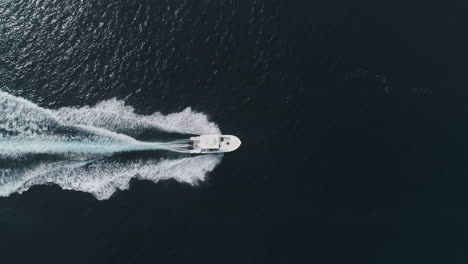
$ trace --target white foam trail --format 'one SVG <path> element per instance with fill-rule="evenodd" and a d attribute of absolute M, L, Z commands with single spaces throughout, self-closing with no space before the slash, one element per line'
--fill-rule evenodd
<path fill-rule="evenodd" d="M 40 154 L 72 154 L 77 155 L 84 154 L 83 158 L 90 154 L 106 156 L 118 152 L 162 149 L 183 152 L 187 145 L 187 140 L 166 143 L 150 142 L 140 142 L 129 135 L 137 135 L 144 130 L 155 130 L 191 134 L 216 134 L 221 133 L 217 125 L 209 121 L 206 115 L 195 112 L 188 108 L 179 113 L 164 115 L 158 112 L 148 116 L 136 114 L 133 108 L 125 105 L 123 101 L 114 99 L 102 102 L 92 107 L 87 106 L 79 108 L 70 107 L 52 110 L 42 108 L 26 100 L 0 91 L 0 163 L 2 158 L 15 159 L 23 155 Z M 7 196 L 16 192 L 21 193 L 38 184 L 56 184 L 65 189 L 89 192 L 99 199 L 107 199 L 117 190 L 127 190 L 131 178 L 135 177 L 156 182 L 163 179 L 174 179 L 178 181 L 193 184 L 203 180 L 208 172 L 212 171 L 221 160 L 223 155 L 209 155 L 166 160 L 130 160 L 118 162 L 103 158 L 90 161 L 74 161 L 70 160 L 52 161 L 42 161 L 34 165 L 26 164 L 22 167 L 0 168 L 0 196 Z"/>
<path fill-rule="evenodd" d="M 92 107 L 86 106 L 79 108 L 71 107 L 61 108 L 57 110 L 51 110 L 42 108 L 33 103 L 21 98 L 13 96 L 5 92 L 0 91 L 0 137 L 7 135 L 22 138 L 29 138 L 48 137 L 52 139 L 58 139 L 57 135 L 53 136 L 53 130 L 60 126 L 66 126 L 97 131 L 99 130 L 103 133 L 107 133 L 114 137 L 137 133 L 145 129 L 156 129 L 168 132 L 174 132 L 186 134 L 220 134 L 220 128 L 214 123 L 209 121 L 206 115 L 201 113 L 195 112 L 188 108 L 179 113 L 164 115 L 157 112 L 147 116 L 136 114 L 131 106 L 126 106 L 124 102 L 116 99 L 107 100 Z"/>
<path fill-rule="evenodd" d="M 170 150 L 174 147 L 172 144 L 158 143 L 140 142 L 136 141 L 131 143 L 123 142 L 104 142 L 82 141 L 56 141 L 36 140 L 0 139 L 0 156 L 9 157 L 15 157 L 24 154 L 110 154 L 118 152 L 143 151 L 146 150 Z"/>
<path fill-rule="evenodd" d="M 220 131 L 217 125 L 209 121 L 205 114 L 194 112 L 191 108 L 187 108 L 179 113 L 164 115 L 158 112 L 151 115 L 145 116 L 136 114 L 133 108 L 124 104 L 124 102 L 116 99 L 112 99 L 100 103 L 93 107 L 86 106 L 81 108 L 76 108 L 72 107 L 60 109 L 53 114 L 62 122 L 66 124 L 91 126 L 104 128 L 122 133 L 131 132 L 146 129 L 157 129 L 170 132 L 174 132 L 190 134 L 219 134 Z"/>
<path fill-rule="evenodd" d="M 221 161 L 222 156 L 218 155 L 206 155 L 172 160 L 163 160 L 158 162 L 150 161 L 133 161 L 125 163 L 96 161 L 66 162 L 56 162 L 49 164 L 43 164 L 22 174 L 21 177 L 13 176 L 8 182 L 1 184 L 0 191 L 0 196 L 8 196 L 13 193 L 21 193 L 36 185 L 41 185 L 51 183 L 58 185 L 63 189 L 87 192 L 93 194 L 97 199 L 102 200 L 108 199 L 118 190 L 124 190 L 128 189 L 130 180 L 134 177 L 155 182 L 162 180 L 171 179 L 181 182 L 195 185 L 199 182 L 204 180 L 208 172 L 212 171 Z"/>
<path fill-rule="evenodd" d="M 0 91 L 0 136 L 4 136 L 4 134 L 15 136 L 19 136 L 23 138 L 30 137 L 44 136 L 48 134 L 51 128 L 58 126 L 58 122 L 55 118 L 51 110 L 41 108 L 38 106 L 24 99 L 16 97 L 4 92 Z"/>

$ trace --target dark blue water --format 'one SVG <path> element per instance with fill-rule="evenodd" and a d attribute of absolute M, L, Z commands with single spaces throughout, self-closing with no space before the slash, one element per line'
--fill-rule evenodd
<path fill-rule="evenodd" d="M 311 1 L 143 0 L 25 1 L 1 0 L 0 5 L 0 229 L 0 254 L 2 263 L 412 263 L 466 263 L 467 181 L 467 103 L 468 37 L 464 34 L 468 7 L 462 0 L 451 3 L 350 1 Z M 164 143 L 198 134 L 218 131 L 239 136 L 243 143 L 239 150 L 222 156 L 192 156 L 159 149 L 141 149 L 141 142 Z M 15 151 L 8 150 L 19 141 Z"/>

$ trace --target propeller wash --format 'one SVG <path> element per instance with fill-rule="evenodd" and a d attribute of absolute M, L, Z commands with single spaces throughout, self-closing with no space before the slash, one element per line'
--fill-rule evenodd
<path fill-rule="evenodd" d="M 194 185 L 203 180 L 221 161 L 223 154 L 194 156 L 180 155 L 174 158 L 156 158 L 152 157 L 138 158 L 118 158 L 113 154 L 140 151 L 152 151 L 157 150 L 189 153 L 193 146 L 191 141 L 186 139 L 169 142 L 148 142 L 135 139 L 145 131 L 162 131 L 167 133 L 188 134 L 208 134 L 217 135 L 221 134 L 217 125 L 209 121 L 206 115 L 187 108 L 181 112 L 165 115 L 158 113 L 147 115 L 139 115 L 122 101 L 113 99 L 101 102 L 94 106 L 60 108 L 56 110 L 46 109 L 22 98 L 0 91 L 0 196 L 8 196 L 13 193 L 21 193 L 36 185 L 55 184 L 63 189 L 87 192 L 101 200 L 110 198 L 115 191 L 128 189 L 130 180 L 134 178 L 156 181 L 167 179 L 172 179 Z"/>

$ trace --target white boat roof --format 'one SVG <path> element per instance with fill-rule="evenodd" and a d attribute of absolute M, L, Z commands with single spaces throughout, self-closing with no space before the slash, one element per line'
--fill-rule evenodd
<path fill-rule="evenodd" d="M 201 134 L 200 139 L 198 146 L 202 148 L 203 149 L 218 149 L 220 146 L 220 137 L 217 135 L 202 135 Z"/>

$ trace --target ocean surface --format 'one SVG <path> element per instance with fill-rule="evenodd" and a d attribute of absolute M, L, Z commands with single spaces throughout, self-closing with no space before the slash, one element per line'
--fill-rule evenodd
<path fill-rule="evenodd" d="M 415 263 L 468 263 L 467 202 L 468 178 L 468 34 L 468 4 L 460 0 L 450 3 L 419 1 L 254 0 L 250 1 L 216 0 L 92 0 L 70 1 L 46 0 L 0 0 L 0 263 Z M 189 136 L 212 133 L 234 134 L 243 141 L 239 150 L 223 155 L 189 155 L 183 151 Z"/>

